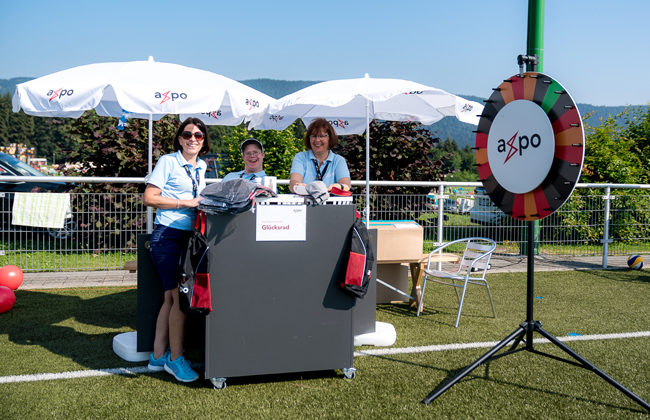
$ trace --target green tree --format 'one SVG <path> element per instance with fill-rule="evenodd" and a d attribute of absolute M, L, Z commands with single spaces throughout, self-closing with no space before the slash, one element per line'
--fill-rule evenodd
<path fill-rule="evenodd" d="M 29 146 L 34 146 L 32 141 L 34 134 L 34 117 L 26 114 L 21 110 L 17 113 L 11 113 L 9 116 L 8 136 L 7 143 L 20 143 Z"/>
<path fill-rule="evenodd" d="M 12 112 L 11 96 L 8 92 L 1 96 L 0 97 L 0 145 L 7 145 L 9 142 L 9 125 L 10 123 L 9 118 Z"/>
<path fill-rule="evenodd" d="M 64 135 L 65 125 L 63 122 L 54 124 L 52 118 L 44 118 L 36 117 L 34 120 L 34 134 L 32 140 L 32 144 L 36 149 L 36 157 L 48 158 L 48 162 L 57 163 L 52 161 L 54 155 L 60 160 L 65 157 L 63 152 L 64 144 Z"/>
<path fill-rule="evenodd" d="M 627 126 L 625 130 L 626 134 L 634 143 L 634 149 L 642 165 L 643 179 L 644 184 L 649 182 L 650 160 L 650 107 L 635 107 L 625 112 Z"/>
<path fill-rule="evenodd" d="M 148 149 L 148 121 L 143 119 L 130 119 L 126 128 L 122 132 L 116 128 L 118 119 L 109 117 L 100 117 L 93 111 L 87 111 L 83 116 L 71 122 L 68 137 L 70 143 L 78 146 L 78 150 L 69 150 L 69 160 L 83 164 L 85 176 L 114 177 L 143 177 L 147 175 Z M 160 156 L 173 151 L 173 136 L 179 124 L 178 119 L 174 116 L 167 116 L 153 123 L 153 160 L 154 164 Z"/>
<path fill-rule="evenodd" d="M 370 123 L 370 180 L 418 181 L 431 181 L 442 180 L 447 173 L 443 170 L 444 160 L 449 158 L 450 154 L 446 152 L 440 156 L 436 156 L 434 149 L 439 140 L 428 130 L 423 128 L 420 123 L 376 121 Z M 362 135 L 348 136 L 343 139 L 337 152 L 345 157 L 353 180 L 366 180 L 366 135 Z M 376 193 L 391 194 L 396 193 L 403 194 L 428 192 L 429 187 L 371 187 L 371 192 Z"/>
<path fill-rule="evenodd" d="M 83 116 L 70 122 L 70 129 L 66 137 L 78 150 L 69 150 L 69 160 L 80 164 L 84 176 L 103 177 L 143 177 L 147 175 L 148 149 L 148 120 L 130 119 L 127 126 L 122 132 L 116 129 L 118 118 L 99 117 L 94 111 L 87 111 Z M 97 251 L 118 248 L 136 248 L 136 236 L 129 233 L 133 227 L 142 227 L 146 218 L 130 211 L 141 206 L 141 194 L 144 190 L 144 184 L 90 184 L 80 183 L 72 189 L 71 193 L 81 193 L 75 201 L 78 207 L 91 210 L 82 213 L 73 208 L 73 213 L 78 215 L 76 222 L 80 229 L 75 238 L 82 242 L 82 246 Z M 173 151 L 173 136 L 180 123 L 176 117 L 167 116 L 153 124 L 153 163 L 162 155 Z M 69 169 L 65 175 L 78 175 L 75 169 Z M 109 194 L 86 194 L 88 193 L 111 193 Z"/>
<path fill-rule="evenodd" d="M 447 173 L 444 169 L 445 160 L 452 156 L 448 151 L 439 156 L 435 155 L 435 146 L 439 140 L 419 123 L 403 122 L 373 121 L 370 125 L 370 180 L 416 181 L 442 181 Z M 370 187 L 371 199 L 378 200 L 378 194 L 404 194 L 408 196 L 399 204 L 391 203 L 391 200 L 383 200 L 371 206 L 378 211 L 386 209 L 395 212 L 397 219 L 419 219 L 421 208 L 431 187 L 406 187 L 400 186 L 378 187 Z M 346 158 L 351 175 L 351 180 L 366 180 L 366 135 L 345 136 L 337 152 Z"/>
<path fill-rule="evenodd" d="M 243 141 L 249 138 L 253 137 L 259 140 L 263 145 L 265 154 L 264 163 L 264 170 L 266 174 L 282 179 L 288 179 L 290 174 L 290 170 L 293 159 L 296 153 L 304 150 L 303 141 L 295 136 L 296 122 L 283 131 L 269 130 L 258 131 L 254 130 L 248 131 L 244 125 L 237 126 L 233 130 L 233 134 L 231 138 L 224 138 L 228 159 L 222 163 L 220 174 L 220 178 L 230 172 L 239 171 L 244 169 L 244 163 L 241 156 L 240 146 Z M 278 191 L 288 193 L 288 186 L 280 186 Z"/>
<path fill-rule="evenodd" d="M 232 137 L 234 128 L 230 126 L 212 125 L 207 126 L 210 138 L 211 153 L 227 153 L 227 140 Z"/>
<path fill-rule="evenodd" d="M 638 138 L 633 137 L 634 132 L 630 132 L 626 127 L 618 123 L 618 117 L 626 120 L 625 124 L 629 125 L 629 109 L 614 117 L 610 116 L 597 126 L 588 126 L 589 115 L 584 119 L 587 123 L 585 127 L 586 142 L 585 155 L 581 182 L 594 183 L 645 183 L 647 179 L 647 171 L 643 167 L 642 162 L 648 159 L 639 152 L 639 148 L 636 143 Z"/>
<path fill-rule="evenodd" d="M 648 183 L 650 166 L 650 111 L 643 107 L 625 108 L 621 113 L 600 120 L 598 125 L 592 126 L 588 124 L 591 113 L 582 118 L 585 123 L 585 155 L 583 169 L 580 181 L 588 183 Z M 553 239 L 562 241 L 572 237 L 591 238 L 586 242 L 597 244 L 602 236 L 603 217 L 602 204 L 592 202 L 590 195 L 599 195 L 603 192 L 589 189 L 576 189 L 568 205 L 572 211 L 559 213 L 559 224 L 563 227 L 550 230 L 549 235 L 553 234 Z M 609 237 L 625 242 L 633 242 L 645 234 L 641 231 L 648 230 L 650 219 L 646 211 L 629 211 L 630 208 L 642 209 L 649 207 L 646 193 L 641 190 L 631 190 L 624 193 L 617 193 L 617 199 L 610 202 L 611 208 Z"/>
<path fill-rule="evenodd" d="M 462 171 L 466 171 L 475 172 L 478 177 L 478 173 L 476 169 L 476 160 L 475 153 L 469 145 L 464 146 L 459 152 L 460 156 L 460 165 L 458 169 Z"/>

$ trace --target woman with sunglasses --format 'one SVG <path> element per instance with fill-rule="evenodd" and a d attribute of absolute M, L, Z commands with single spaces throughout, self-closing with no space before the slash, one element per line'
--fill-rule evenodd
<path fill-rule="evenodd" d="M 290 191 L 294 193 L 294 185 L 305 185 L 317 180 L 322 181 L 327 185 L 329 192 L 334 187 L 347 191 L 351 190 L 351 182 L 349 170 L 346 162 L 343 157 L 332 152 L 331 149 L 338 145 L 338 138 L 332 125 L 325 118 L 317 118 L 310 123 L 303 140 L 306 150 L 295 155 L 290 172 Z"/>
<path fill-rule="evenodd" d="M 180 310 L 178 285 L 180 280 L 179 263 L 181 252 L 186 251 L 196 213 L 195 209 L 201 199 L 199 194 L 205 186 L 206 163 L 198 157 L 211 151 L 207 128 L 202 121 L 196 118 L 187 118 L 179 127 L 174 137 L 173 143 L 174 153 L 162 156 L 157 162 L 155 167 L 148 179 L 143 199 L 143 204 L 156 208 L 155 226 L 150 239 L 150 250 L 152 259 L 164 286 L 164 301 L 157 318 L 153 352 L 150 357 L 148 368 L 153 371 L 167 371 L 181 382 L 191 382 L 199 378 L 183 355 L 186 315 Z"/>

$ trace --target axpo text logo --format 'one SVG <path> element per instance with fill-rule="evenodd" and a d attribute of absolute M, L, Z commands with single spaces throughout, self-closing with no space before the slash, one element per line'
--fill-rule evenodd
<path fill-rule="evenodd" d="M 542 140 L 540 135 L 536 133 L 529 137 L 525 135 L 519 136 L 517 131 L 507 142 L 503 139 L 499 139 L 497 150 L 500 153 L 507 153 L 504 164 L 510 160 L 517 153 L 521 156 L 523 156 L 524 150 L 528 149 L 528 147 L 537 148 L 541 145 Z M 506 150 L 506 146 L 510 148 Z M 515 145 L 516 141 L 518 145 Z"/>
<path fill-rule="evenodd" d="M 461 112 L 469 112 L 473 110 L 473 105 L 469 104 L 471 103 L 467 103 L 462 107 Z"/>
<path fill-rule="evenodd" d="M 346 120 L 336 119 L 338 120 L 328 120 L 329 123 L 333 126 L 345 129 L 349 124 L 350 123 Z"/>
<path fill-rule="evenodd" d="M 66 89 L 60 88 L 56 90 L 52 90 L 48 91 L 47 96 L 49 96 L 49 102 L 57 98 L 61 98 L 65 96 L 70 96 L 74 94 L 74 90 L 72 89 Z"/>
<path fill-rule="evenodd" d="M 253 109 L 254 108 L 259 108 L 260 106 L 259 101 L 252 99 L 247 99 L 246 101 L 246 105 L 249 106 L 249 111 Z"/>
<path fill-rule="evenodd" d="M 548 174 L 553 163 L 555 150 L 555 138 L 552 126 L 546 112 L 534 102 L 526 100 L 515 100 L 505 105 L 494 118 L 490 127 L 487 142 L 487 155 L 492 173 L 499 184 L 507 191 L 517 194 L 523 194 L 532 191 L 542 183 Z"/>
<path fill-rule="evenodd" d="M 219 118 L 222 114 L 221 110 L 216 110 L 218 111 L 214 111 L 200 114 L 205 115 L 211 118 L 218 120 Z"/>
<path fill-rule="evenodd" d="M 161 99 L 160 105 L 161 104 L 170 100 L 173 102 L 174 101 L 180 99 L 187 99 L 187 94 L 185 93 L 177 93 L 169 91 L 163 93 L 157 92 L 155 92 L 155 96 L 153 96 L 157 99 Z"/>

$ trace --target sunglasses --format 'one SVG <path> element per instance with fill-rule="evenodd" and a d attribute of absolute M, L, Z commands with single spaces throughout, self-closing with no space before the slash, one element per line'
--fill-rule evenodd
<path fill-rule="evenodd" d="M 199 142 L 203 141 L 205 135 L 201 132 L 193 133 L 188 131 L 184 131 L 181 135 L 182 138 L 187 141 L 191 140 L 193 136 Z"/>

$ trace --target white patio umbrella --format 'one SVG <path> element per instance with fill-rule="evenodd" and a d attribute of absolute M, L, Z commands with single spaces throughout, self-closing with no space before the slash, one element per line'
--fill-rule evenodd
<path fill-rule="evenodd" d="M 429 126 L 447 116 L 454 116 L 463 122 L 477 125 L 484 106 L 436 88 L 409 81 L 398 79 L 373 79 L 366 74 L 364 78 L 329 81 L 313 85 L 279 99 L 271 104 L 267 113 L 256 115 L 249 125 L 256 129 L 270 129 L 283 130 L 300 117 L 307 126 L 315 118 L 321 117 L 330 121 L 338 135 L 357 134 L 366 133 L 366 220 L 369 215 L 368 207 L 369 199 L 369 122 L 373 119 L 392 121 L 417 121 Z"/>
<path fill-rule="evenodd" d="M 141 61 L 91 64 L 61 71 L 17 85 L 13 100 L 13 112 L 22 110 L 29 115 L 48 117 L 65 117 L 78 118 L 87 110 L 94 109 L 102 116 L 149 119 L 149 146 L 148 174 L 152 169 L 152 122 L 168 114 L 180 114 L 182 118 L 192 115 L 200 117 L 207 124 L 237 125 L 266 110 L 273 98 L 236 81 L 214 73 L 175 64 L 156 62 L 150 56 L 148 61 Z M 148 212 L 148 229 L 151 230 L 151 208 Z"/>

